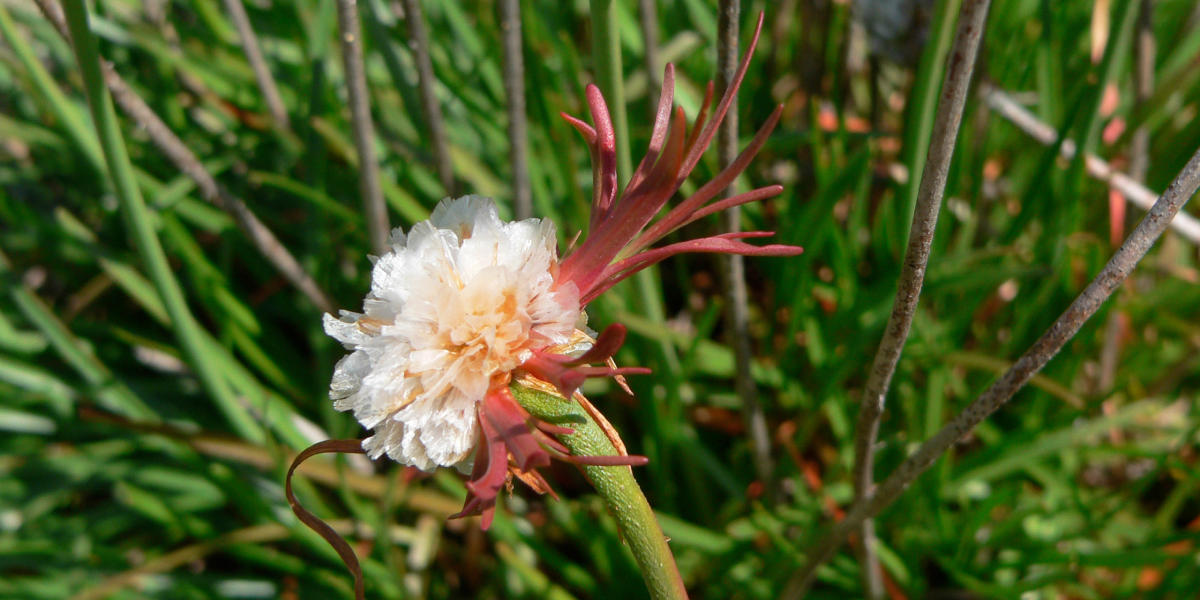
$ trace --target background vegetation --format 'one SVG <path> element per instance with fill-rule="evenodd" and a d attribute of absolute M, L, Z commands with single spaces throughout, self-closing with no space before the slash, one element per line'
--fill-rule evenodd
<path fill-rule="evenodd" d="M 294 519 L 283 498 L 282 475 L 293 453 L 319 439 L 363 435 L 353 417 L 333 411 L 326 395 L 333 364 L 344 351 L 320 331 L 321 308 L 282 277 L 228 214 L 210 204 L 133 122 L 122 116 L 122 130 L 173 274 L 201 326 L 198 360 L 183 348 L 121 217 L 88 114 L 72 49 L 29 2 L 0 1 L 0 464 L 0 596 L 15 598 L 344 598 L 352 581 L 330 547 Z M 783 120 L 746 177 L 749 183 L 782 182 L 784 195 L 744 211 L 745 224 L 807 248 L 801 258 L 748 260 L 755 381 L 769 424 L 773 477 L 759 481 L 737 394 L 716 260 L 701 256 L 667 261 L 653 290 L 621 287 L 593 305 L 592 323 L 624 322 L 633 331 L 619 362 L 652 367 L 655 375 L 631 379 L 636 400 L 601 382 L 585 390 L 649 465 L 638 470 L 695 598 L 773 598 L 850 499 L 854 421 L 866 373 L 890 310 L 916 185 L 958 0 L 928 3 L 888 41 L 878 2 L 744 2 L 743 41 L 761 8 L 768 22 L 739 100 L 744 139 L 782 102 Z M 1185 598 L 1199 588 L 1200 290 L 1196 243 L 1170 232 L 1110 303 L 1025 391 L 920 479 L 876 521 L 890 596 L 916 598 Z M 241 198 L 342 309 L 359 309 L 370 265 L 333 0 L 252 1 L 246 7 L 289 121 L 273 120 L 223 3 L 212 0 L 117 0 L 92 7 L 101 53 L 232 194 Z M 1102 266 L 1114 247 L 1110 230 L 1143 214 L 1087 176 L 1081 160 L 1067 161 L 987 109 L 977 88 L 969 99 L 922 301 L 889 398 L 876 468 L 881 477 L 978 393 L 1041 333 Z M 446 521 L 466 493 L 456 472 L 417 476 L 393 465 L 315 459 L 305 466 L 302 500 L 355 542 L 374 598 L 640 598 L 647 593 L 609 515 L 576 471 L 558 466 L 551 477 L 560 501 L 516 489 L 486 534 L 471 520 Z M 1146 186 L 1161 191 L 1200 143 L 1200 29 L 1194 1 L 1159 0 L 1148 28 L 1138 28 L 1139 1 L 996 0 L 975 76 L 1026 104 L 1038 116 L 1121 168 L 1141 159 L 1130 147 L 1135 130 L 1148 132 Z M 564 246 L 586 222 L 591 181 L 586 148 L 558 113 L 585 114 L 582 88 L 594 79 L 587 2 L 525 2 L 522 21 L 533 213 L 556 221 Z M 495 197 L 509 211 L 512 179 L 498 7 L 492 2 L 424 2 L 424 17 L 455 190 Z M 397 2 L 362 1 L 366 70 L 384 191 L 393 225 L 408 227 L 448 194 L 421 105 L 414 48 Z M 678 101 L 693 116 L 715 63 L 716 4 L 689 0 L 659 4 L 651 44 L 679 69 Z M 621 1 L 617 11 L 634 153 L 645 144 L 660 70 L 647 74 L 642 20 L 634 2 Z M 812 597 L 860 596 L 859 565 L 847 548 L 823 569 Z M 1135 42 L 1146 31 L 1157 41 L 1154 93 L 1139 102 L 1134 92 Z M 196 359 L 217 372 L 228 395 L 216 398 L 198 377 Z M 710 155 L 693 181 L 717 169 Z"/>

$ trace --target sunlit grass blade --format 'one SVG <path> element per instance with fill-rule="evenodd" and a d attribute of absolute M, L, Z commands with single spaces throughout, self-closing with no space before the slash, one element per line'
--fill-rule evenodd
<path fill-rule="evenodd" d="M 103 82 L 97 43 L 89 25 L 87 12 L 81 0 L 68 0 L 64 6 L 71 32 L 76 59 L 82 73 L 97 137 L 104 154 L 108 174 L 118 196 L 129 233 L 171 317 L 172 326 L 189 359 L 189 363 L 203 383 L 209 395 L 239 432 L 248 439 L 259 441 L 263 439 L 262 430 L 244 407 L 232 394 L 212 358 L 202 345 L 199 326 L 192 315 L 182 291 L 169 265 L 150 220 L 150 216 L 135 181 L 132 168 L 111 100 Z"/>

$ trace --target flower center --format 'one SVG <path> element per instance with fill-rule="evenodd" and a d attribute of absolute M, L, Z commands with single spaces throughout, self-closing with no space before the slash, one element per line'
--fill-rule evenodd
<path fill-rule="evenodd" d="M 461 288 L 447 289 L 435 299 L 432 307 L 436 313 L 433 319 L 425 322 L 434 329 L 431 336 L 412 336 L 415 351 L 430 351 L 440 358 L 421 365 L 426 374 L 453 375 L 426 389 L 437 394 L 451 385 L 470 396 L 479 399 L 496 374 L 511 371 L 529 357 L 533 321 L 529 313 L 527 293 L 510 269 L 495 266 L 483 269 L 465 281 Z"/>

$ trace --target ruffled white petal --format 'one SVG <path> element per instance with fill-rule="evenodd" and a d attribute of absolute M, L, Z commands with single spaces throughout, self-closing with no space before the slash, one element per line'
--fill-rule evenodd
<path fill-rule="evenodd" d="M 555 286 L 558 261 L 555 231 L 552 222 L 533 219 L 508 223 L 500 220 L 493 201 L 476 195 L 441 202 L 427 221 L 416 224 L 406 235 L 397 228 L 390 237 L 391 251 L 376 259 L 372 272 L 371 292 L 364 301 L 364 314 L 343 312 L 340 318 L 325 315 L 325 331 L 353 352 L 336 365 L 330 392 L 338 410 L 350 410 L 363 426 L 376 431 L 363 445 L 373 459 L 386 454 L 399 462 L 424 469 L 461 464 L 470 459 L 479 435 L 476 408 L 490 387 L 530 357 L 534 350 L 568 342 L 582 317 L 575 285 Z"/>
<path fill-rule="evenodd" d="M 358 321 L 363 315 L 346 311 L 341 311 L 340 319 L 328 314 L 323 315 L 323 326 L 326 334 L 352 349 L 366 341 L 368 336 L 359 329 Z"/>
<path fill-rule="evenodd" d="M 366 351 L 357 350 L 342 358 L 335 367 L 335 371 L 330 386 L 330 396 L 335 402 L 335 406 L 344 399 L 357 393 L 361 387 L 362 381 L 370 371 L 370 361 Z"/>

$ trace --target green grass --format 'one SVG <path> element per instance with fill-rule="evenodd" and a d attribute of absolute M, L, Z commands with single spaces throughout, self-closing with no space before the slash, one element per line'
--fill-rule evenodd
<path fill-rule="evenodd" d="M 91 121 L 81 69 L 70 46 L 26 3 L 0 5 L 0 586 L 0 598 L 63 599 L 136 571 L 111 598 L 350 598 L 351 578 L 328 545 L 294 520 L 283 497 L 282 476 L 292 453 L 317 439 L 363 435 L 352 416 L 333 411 L 326 389 L 341 348 L 321 332 L 320 311 L 283 279 L 227 215 L 207 203 L 139 129 L 120 113 L 107 139 L 128 148 L 128 168 L 116 178 Z M 694 598 L 773 598 L 833 518 L 829 507 L 850 502 L 853 426 L 863 383 L 890 307 L 942 67 L 932 60 L 946 0 L 931 15 L 930 42 L 909 66 L 882 61 L 876 73 L 846 69 L 848 5 L 799 0 L 793 14 L 771 13 L 739 100 L 745 140 L 779 102 L 786 106 L 781 124 L 746 176 L 751 184 L 784 183 L 783 196 L 743 211 L 746 227 L 771 229 L 807 251 L 797 259 L 748 259 L 756 380 L 771 428 L 779 501 L 769 507 L 755 491 L 750 441 L 743 432 L 714 259 L 702 255 L 667 261 L 652 280 L 669 320 L 648 318 L 639 286 L 621 286 L 592 305 L 591 324 L 625 322 L 631 332 L 619 362 L 654 368 L 654 376 L 632 378 L 636 401 L 602 382 L 586 390 L 634 451 L 652 459 L 635 473 L 661 520 Z M 1030 387 L 942 460 L 876 521 L 888 576 L 910 599 L 962 592 L 988 598 L 1189 597 L 1200 584 L 1200 500 L 1200 293 L 1196 246 L 1168 234 L 1117 295 Z M 246 3 L 295 129 L 273 129 L 231 23 L 217 0 L 179 0 L 165 4 L 166 27 L 136 1 L 96 2 L 91 15 L 100 55 L 109 61 L 232 193 L 241 197 L 340 306 L 356 311 L 368 286 L 369 262 L 331 0 Z M 988 111 L 971 95 L 919 311 L 894 382 L 880 438 L 879 479 L 974 397 L 1043 331 L 1109 257 L 1107 189 Z M 471 521 L 445 521 L 465 494 L 460 475 L 447 471 L 405 483 L 401 468 L 382 461 L 369 476 L 343 462 L 312 460 L 296 491 L 308 508 L 341 526 L 363 559 L 369 598 L 643 598 L 647 592 L 613 519 L 583 478 L 566 467 L 548 472 L 559 501 L 515 489 L 486 535 Z M 1110 162 L 1127 165 L 1130 132 L 1142 125 L 1151 133 L 1148 187 L 1161 191 L 1200 143 L 1200 36 L 1193 1 L 1155 2 L 1157 93 L 1142 107 L 1133 103 L 1133 0 L 1112 1 L 1110 45 L 1097 65 L 1090 58 L 1091 3 L 999 0 L 993 6 L 977 72 Z M 564 246 L 586 222 L 591 180 L 586 147 L 558 112 L 584 116 L 583 87 L 596 79 L 586 1 L 524 3 L 529 159 L 535 212 L 556 222 Z M 507 211 L 509 177 L 498 11 L 494 3 L 424 2 L 434 69 L 460 190 L 494 196 Z M 387 1 L 363 0 L 366 67 L 392 224 L 409 227 L 443 197 L 422 117 L 406 30 Z M 659 4 L 661 53 L 678 66 L 680 103 L 692 114 L 715 62 L 715 1 Z M 646 145 L 651 111 L 635 2 L 614 0 L 634 159 Z M 822 570 L 813 598 L 857 597 L 861 592 L 855 555 L 846 548 Z M 1097 390 L 1097 370 L 1110 310 L 1127 322 L 1113 390 Z M 1106 82 L 1120 91 L 1113 115 L 1100 111 Z M 744 2 L 743 41 L 761 4 Z M 1125 133 L 1106 141 L 1098 132 L 1119 117 Z M 717 171 L 712 155 L 701 162 L 693 182 Z"/>

